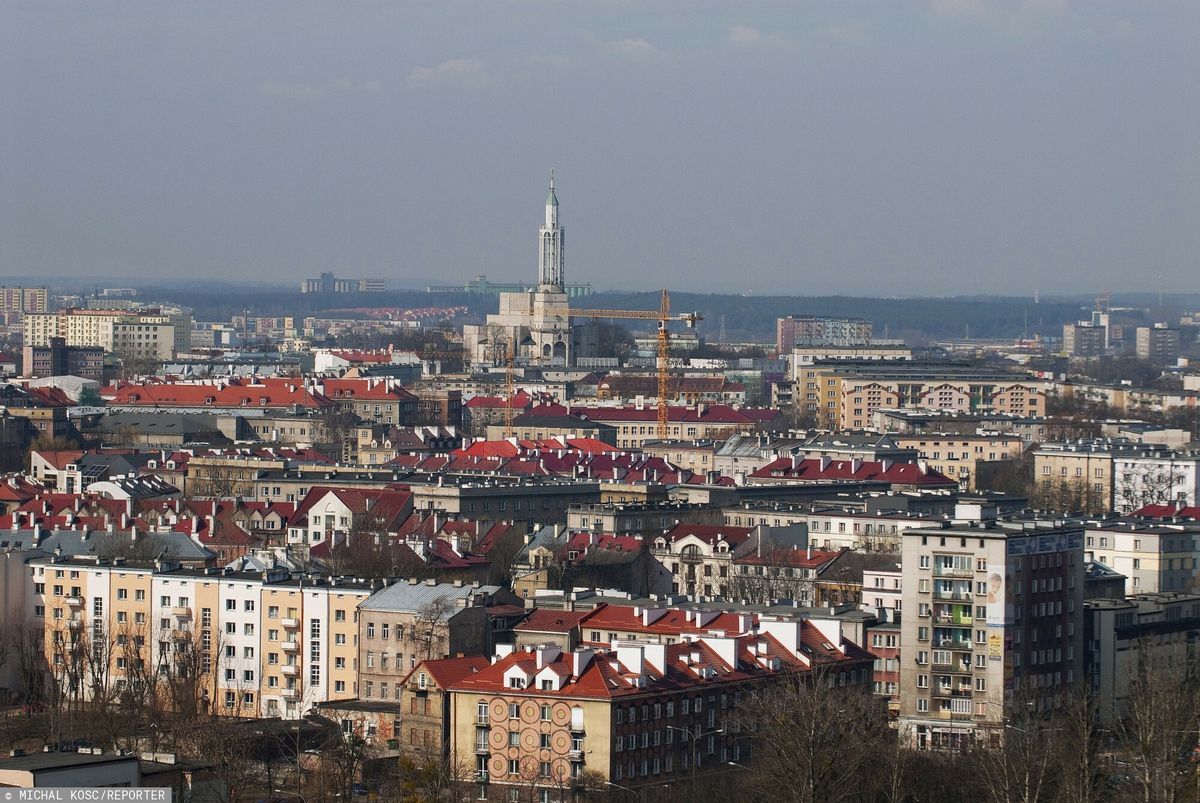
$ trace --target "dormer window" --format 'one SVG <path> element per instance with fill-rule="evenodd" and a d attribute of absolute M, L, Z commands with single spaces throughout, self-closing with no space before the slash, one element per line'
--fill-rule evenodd
<path fill-rule="evenodd" d="M 524 689 L 526 684 L 526 678 L 515 675 L 507 679 L 507 684 L 509 688 L 516 689 Z"/>

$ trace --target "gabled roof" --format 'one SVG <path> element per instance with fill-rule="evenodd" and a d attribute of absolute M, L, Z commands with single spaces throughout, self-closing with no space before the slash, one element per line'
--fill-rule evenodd
<path fill-rule="evenodd" d="M 423 671 L 427 673 L 438 687 L 444 689 L 449 686 L 457 683 L 489 666 L 490 662 L 487 658 L 480 656 L 464 656 L 466 657 L 439 659 L 428 659 L 421 662 L 404 678 L 403 683 L 415 673 Z"/>
<path fill-rule="evenodd" d="M 750 477 L 764 479 L 785 479 L 790 481 L 807 482 L 838 480 L 845 481 L 878 481 L 904 485 L 957 486 L 957 482 L 919 462 L 866 461 L 856 460 L 830 460 L 826 458 L 800 459 L 793 457 L 782 457 L 751 473 Z"/>

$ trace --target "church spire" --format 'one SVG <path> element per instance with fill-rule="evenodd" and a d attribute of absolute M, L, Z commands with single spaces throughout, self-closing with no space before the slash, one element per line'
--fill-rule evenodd
<path fill-rule="evenodd" d="M 544 224 L 539 228 L 540 251 L 539 256 L 539 289 L 563 293 L 564 285 L 564 230 L 558 221 L 558 201 L 555 191 L 555 173 L 552 168 L 550 175 L 549 190 L 546 203 Z"/>

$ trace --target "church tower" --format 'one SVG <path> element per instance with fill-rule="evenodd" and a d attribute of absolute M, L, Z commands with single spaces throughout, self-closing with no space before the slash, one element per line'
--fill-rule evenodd
<path fill-rule="evenodd" d="M 544 224 L 539 227 L 539 291 L 564 292 L 565 283 L 564 266 L 564 230 L 558 220 L 558 201 L 555 193 L 554 172 L 551 171 L 548 196 L 546 202 Z"/>

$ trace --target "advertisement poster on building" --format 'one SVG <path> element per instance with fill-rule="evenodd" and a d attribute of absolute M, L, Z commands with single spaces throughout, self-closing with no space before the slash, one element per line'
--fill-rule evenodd
<path fill-rule="evenodd" d="M 989 563 L 986 576 L 986 622 L 989 627 L 1005 627 L 1005 598 L 1004 565 Z"/>

